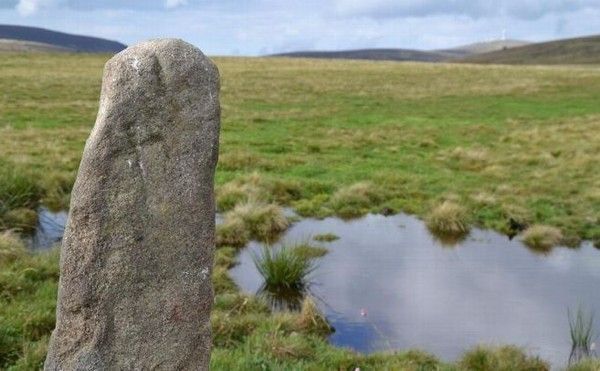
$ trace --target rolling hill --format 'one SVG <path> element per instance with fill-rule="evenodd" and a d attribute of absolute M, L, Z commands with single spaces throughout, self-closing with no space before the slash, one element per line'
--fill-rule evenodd
<path fill-rule="evenodd" d="M 0 39 L 0 52 L 16 52 L 20 53 L 25 52 L 72 52 L 71 49 L 61 47 L 49 44 L 29 41 L 9 39 Z"/>
<path fill-rule="evenodd" d="M 496 40 L 469 44 L 447 49 L 435 50 L 435 52 L 442 53 L 457 57 L 463 57 L 471 55 L 485 53 L 513 48 L 530 44 L 530 42 L 519 40 L 512 40 Z"/>
<path fill-rule="evenodd" d="M 53 31 L 41 28 L 10 25 L 0 25 L 0 37 L 3 41 L 0 44 L 0 51 L 51 51 L 101 53 L 116 53 L 126 48 L 126 45 L 118 42 L 94 37 L 77 35 Z"/>
<path fill-rule="evenodd" d="M 451 61 L 457 58 L 461 58 L 475 54 L 482 53 L 524 45 L 528 44 L 528 42 L 516 40 L 494 40 L 496 41 L 482 42 L 445 49 L 427 51 L 408 49 L 365 49 L 333 51 L 299 51 L 270 55 L 277 57 L 312 58 L 343 59 L 372 60 L 407 61 L 436 62 Z"/>
<path fill-rule="evenodd" d="M 406 61 L 438 62 L 448 59 L 447 55 L 443 53 L 405 49 L 362 49 L 358 50 L 332 51 L 302 51 L 270 55 L 276 57 L 309 58 L 344 59 L 371 60 Z"/>
<path fill-rule="evenodd" d="M 600 63 L 600 35 L 583 37 L 531 44 L 508 49 L 479 54 L 471 55 L 461 59 L 460 62 L 471 63 L 504 64 L 589 64 Z"/>

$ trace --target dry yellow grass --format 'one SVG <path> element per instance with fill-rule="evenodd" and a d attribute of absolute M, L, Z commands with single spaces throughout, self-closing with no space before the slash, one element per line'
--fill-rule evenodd
<path fill-rule="evenodd" d="M 426 220 L 427 227 L 435 234 L 460 235 L 467 233 L 469 230 L 469 218 L 467 210 L 463 207 L 451 201 L 445 201 L 433 208 Z"/>
<path fill-rule="evenodd" d="M 563 238 L 563 236 L 560 229 L 551 226 L 543 225 L 532 225 L 524 231 L 521 238 L 525 244 L 534 249 L 545 251 L 560 244 Z"/>

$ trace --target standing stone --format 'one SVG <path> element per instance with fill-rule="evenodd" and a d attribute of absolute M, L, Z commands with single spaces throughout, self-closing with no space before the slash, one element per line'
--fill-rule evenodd
<path fill-rule="evenodd" d="M 180 40 L 160 39 L 143 43 L 120 52 L 106 64 L 97 121 L 86 144 L 72 196 L 69 218 L 62 246 L 56 328 L 53 332 L 45 365 L 45 370 L 139 370 L 143 369 L 208 370 L 211 349 L 210 314 L 213 298 L 211 275 L 213 259 L 215 211 L 213 189 L 214 171 L 217 159 L 220 119 L 218 71 L 214 64 L 195 47 Z"/>

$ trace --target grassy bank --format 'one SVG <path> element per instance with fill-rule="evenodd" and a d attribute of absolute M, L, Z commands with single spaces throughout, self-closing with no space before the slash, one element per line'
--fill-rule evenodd
<path fill-rule="evenodd" d="M 235 262 L 236 249 L 220 247 L 217 251 L 213 280 L 216 294 L 212 319 L 214 346 L 211 365 L 213 370 L 353 370 L 358 367 L 362 370 L 449 370 L 463 371 L 522 370 L 535 371 L 549 369 L 546 362 L 516 347 L 493 347 L 479 346 L 469 350 L 455 363 L 446 363 L 423 351 L 414 350 L 395 353 L 379 353 L 366 356 L 328 345 L 326 337 L 330 329 L 311 300 L 305 300 L 299 313 L 271 313 L 266 304 L 258 298 L 241 294 L 226 272 Z M 0 369 L 14 370 L 38 370 L 43 362 L 50 333 L 54 326 L 54 309 L 58 279 L 58 255 L 56 249 L 47 253 L 31 255 L 16 236 L 10 233 L 2 233 L 0 240 Z M 597 370 L 600 365 L 596 362 L 585 361 L 572 370 Z"/>
<path fill-rule="evenodd" d="M 465 207 L 470 223 L 508 232 L 511 218 L 524 225 L 542 224 L 559 228 L 567 241 L 576 244 L 577 238 L 600 239 L 600 173 L 597 166 L 600 152 L 600 70 L 595 67 L 505 67 L 404 63 L 226 58 L 216 58 L 222 77 L 223 119 L 220 162 L 217 177 L 218 186 L 256 173 L 294 188 L 281 191 L 282 201 L 305 215 L 322 216 L 334 214 L 351 216 L 370 211 L 403 211 L 425 216 L 448 199 Z M 31 181 L 34 191 L 11 188 L 12 179 L 0 176 L 0 200 L 26 194 L 22 201 L 9 207 L 32 208 L 41 201 L 55 208 L 66 206 L 84 142 L 95 119 L 103 64 L 109 56 L 85 55 L 1 55 L 0 66 L 0 172 L 10 170 Z M 0 214 L 5 214 L 7 207 L 0 204 Z"/>

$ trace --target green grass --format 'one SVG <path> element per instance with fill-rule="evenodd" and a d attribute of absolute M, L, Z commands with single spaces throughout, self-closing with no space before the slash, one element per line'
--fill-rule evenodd
<path fill-rule="evenodd" d="M 600 371 L 600 359 L 596 358 L 588 358 L 584 360 L 575 364 L 571 365 L 567 368 L 567 371 Z"/>
<path fill-rule="evenodd" d="M 512 346 L 503 346 L 497 347 L 483 346 L 479 346 L 463 354 L 459 363 L 462 368 L 471 371 L 506 371 L 519 370 L 542 371 L 549 371 L 550 367 L 548 363 L 535 356 L 528 355 L 519 348 Z"/>
<path fill-rule="evenodd" d="M 18 236 L 10 232 L 2 232 L 0 236 L 0 369 L 8 368 L 9 365 L 14 365 L 16 369 L 37 369 L 45 357 L 45 351 L 50 333 L 54 327 L 56 298 L 58 275 L 58 256 L 57 251 L 33 255 L 28 252 Z"/>
<path fill-rule="evenodd" d="M 324 242 L 331 242 L 339 239 L 340 237 L 332 233 L 327 233 L 323 234 L 319 234 L 314 236 L 313 238 L 315 241 Z"/>
<path fill-rule="evenodd" d="M 235 261 L 236 249 L 224 246 L 244 245 L 251 238 L 271 240 L 290 223 L 282 217 L 281 205 L 293 207 L 300 215 L 322 217 L 331 215 L 356 216 L 367 212 L 402 211 L 425 217 L 447 199 L 463 207 L 469 223 L 507 232 L 510 218 L 527 225 L 542 224 L 560 229 L 563 235 L 600 241 L 600 174 L 597 170 L 600 150 L 600 70 L 596 67 L 512 67 L 403 63 L 244 58 L 216 58 L 222 77 L 222 132 L 216 184 L 219 209 L 226 215 L 220 234 L 213 279 L 216 296 L 212 320 L 215 345 L 212 362 L 213 369 L 348 369 L 468 370 L 466 361 L 449 365 L 422 351 L 361 355 L 329 346 L 321 331 L 300 320 L 301 313 L 272 313 L 263 299 L 241 294 L 227 273 Z M 53 209 L 66 208 L 84 144 L 94 122 L 98 106 L 102 67 L 108 56 L 77 54 L 0 54 L 0 224 L 0 229 L 26 227 L 31 211 L 43 203 Z M 35 369 L 42 361 L 54 318 L 58 272 L 57 253 L 29 255 L 14 237 L 2 235 L 0 251 L 0 368 Z M 508 354 L 491 349 L 476 350 L 490 359 L 528 359 L 528 355 L 517 349 Z M 515 369 L 527 369 L 528 362 L 520 362 Z"/>
<path fill-rule="evenodd" d="M 220 209 L 227 210 L 248 194 L 220 191 L 231 182 L 239 188 L 251 183 L 266 201 L 292 206 L 302 215 L 318 217 L 337 214 L 351 216 L 391 209 L 426 216 L 440 201 L 450 198 L 467 208 L 473 224 L 507 232 L 507 220 L 516 215 L 529 224 L 546 224 L 560 229 L 565 234 L 587 239 L 600 239 L 598 173 L 600 120 L 600 71 L 595 67 L 524 67 L 280 59 L 215 58 L 222 77 L 222 125 L 220 162 L 216 176 Z M 102 66 L 109 56 L 87 55 L 29 55 L 7 54 L 0 56 L 0 111 L 0 168 L 14 169 L 34 187 L 12 191 L 1 199 L 26 196 L 30 208 L 43 201 L 55 208 L 68 206 L 68 196 L 85 142 L 96 116 Z M 369 184 L 369 192 L 348 193 L 357 184 Z M 265 182 L 253 183 L 252 174 L 257 174 Z"/>

